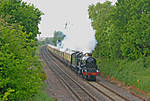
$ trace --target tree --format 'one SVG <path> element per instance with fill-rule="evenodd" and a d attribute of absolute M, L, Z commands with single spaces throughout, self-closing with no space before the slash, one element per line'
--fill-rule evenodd
<path fill-rule="evenodd" d="M 56 47 L 58 41 L 59 42 L 60 42 L 64 39 L 65 35 L 64 36 L 63 32 L 59 31 L 55 31 L 54 33 L 53 42 Z"/>
<path fill-rule="evenodd" d="M 44 14 L 32 5 L 27 5 L 27 3 L 23 2 L 20 0 L 3 0 L 2 2 L 1 0 L 0 7 L 0 15 L 4 18 L 8 17 L 9 15 L 9 18 L 7 22 L 11 24 L 16 23 L 21 24 L 19 25 L 23 26 L 23 31 L 27 33 L 28 35 L 31 31 L 32 32 L 32 36 L 31 34 L 29 38 L 31 39 L 35 39 L 36 35 L 40 33 L 39 31 L 38 24 L 40 23 L 41 17 L 42 14 Z"/>
<path fill-rule="evenodd" d="M 17 101 L 27 100 L 31 98 L 34 94 L 36 94 L 39 89 L 41 88 L 42 82 L 39 74 L 40 72 L 40 66 L 37 57 L 33 56 L 34 50 L 35 49 L 31 46 L 35 44 L 34 40 L 28 39 L 27 37 L 29 36 L 24 32 L 22 31 L 22 27 L 19 25 L 14 24 L 12 25 L 8 25 L 4 20 L 0 18 L 0 99 L 12 101 L 12 100 Z"/>
<path fill-rule="evenodd" d="M 110 52 L 108 51 L 111 47 L 110 46 L 110 40 L 111 42 L 110 37 L 111 29 L 109 28 L 111 25 L 110 18 L 111 20 L 111 13 L 113 9 L 113 5 L 112 7 L 111 2 L 108 1 L 106 2 L 102 4 L 103 3 L 98 3 L 95 5 L 93 5 L 89 6 L 89 10 L 88 8 L 89 14 L 89 18 L 91 19 L 92 23 L 92 27 L 96 30 L 96 34 L 95 35 L 96 39 L 98 42 L 97 47 L 96 45 L 96 49 L 93 54 L 95 54 L 96 57 L 103 56 L 110 56 Z"/>
<path fill-rule="evenodd" d="M 127 57 L 131 59 L 137 59 L 137 58 L 145 56 L 150 54 L 150 45 L 147 43 L 150 43 L 150 32 L 149 34 L 150 29 L 149 25 L 150 21 L 149 22 L 150 12 L 150 1 L 148 0 L 118 0 L 117 4 L 116 2 L 116 7 L 113 14 L 112 19 L 114 25 L 116 29 L 116 33 L 120 34 L 121 36 L 122 41 L 120 51 L 121 49 L 122 55 L 122 56 Z"/>
<path fill-rule="evenodd" d="M 102 4 L 103 3 L 98 3 L 94 5 L 89 6 L 89 17 L 92 21 L 92 25 L 93 27 L 96 31 L 96 35 L 95 35 L 98 42 L 98 44 L 94 53 L 96 57 L 100 56 L 105 57 L 114 58 L 121 58 L 136 59 L 140 57 L 144 57 L 149 55 L 150 53 L 150 35 L 149 31 L 150 31 L 149 25 L 150 21 L 149 19 L 150 15 L 150 1 L 148 0 L 118 0 L 118 1 L 113 7 L 109 1 Z"/>
<path fill-rule="evenodd" d="M 38 24 L 41 19 L 41 17 L 40 17 L 42 13 L 36 8 L 34 8 L 33 4 L 32 6 L 28 5 L 20 0 L 0 0 L 0 100 L 7 101 L 5 100 L 14 101 L 27 101 L 34 96 L 38 92 L 42 85 L 42 81 L 40 75 L 41 71 L 41 67 L 37 57 L 35 55 L 35 47 L 36 45 L 35 38 L 38 33 Z"/>

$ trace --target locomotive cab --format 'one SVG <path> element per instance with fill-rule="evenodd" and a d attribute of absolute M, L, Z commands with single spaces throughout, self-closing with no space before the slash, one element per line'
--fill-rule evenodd
<path fill-rule="evenodd" d="M 74 53 L 71 55 L 71 66 L 74 71 L 78 72 L 80 68 L 80 60 L 83 54 L 82 52 L 78 52 L 78 51 Z"/>

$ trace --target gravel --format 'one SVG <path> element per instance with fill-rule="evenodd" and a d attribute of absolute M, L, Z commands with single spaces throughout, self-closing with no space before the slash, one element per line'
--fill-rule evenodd
<path fill-rule="evenodd" d="M 46 65 L 46 62 L 45 65 L 43 67 L 45 72 L 47 76 L 47 80 L 46 78 L 45 82 L 47 85 L 47 93 L 51 98 L 56 99 L 59 101 L 77 101 L 77 99 L 75 97 L 65 86 L 57 76 L 57 75 L 48 67 L 53 65 Z M 104 96 L 97 91 L 85 82 L 85 80 L 80 77 L 80 76 L 75 73 L 68 67 L 67 67 L 62 63 L 58 60 L 55 60 L 55 62 L 59 65 L 68 73 L 70 74 L 68 75 L 72 75 L 73 78 L 82 85 L 97 98 L 100 100 L 98 101 L 109 101 L 109 99 Z M 142 100 L 132 95 L 129 90 L 126 89 L 121 87 L 121 86 L 116 85 L 118 84 L 113 83 L 106 79 L 101 77 L 97 77 L 97 82 L 100 82 L 106 86 L 107 86 L 116 92 L 118 92 L 118 94 L 120 94 L 129 99 L 131 100 L 129 101 L 142 101 Z M 40 56 L 42 59 L 41 55 Z"/>

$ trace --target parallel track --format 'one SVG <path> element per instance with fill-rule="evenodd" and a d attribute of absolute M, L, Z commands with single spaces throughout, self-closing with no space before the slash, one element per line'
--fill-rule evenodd
<path fill-rule="evenodd" d="M 58 75 L 61 80 L 76 97 L 79 101 L 100 101 L 97 99 L 92 95 L 82 86 L 70 76 L 58 65 L 57 66 L 56 62 L 54 62 L 56 58 L 55 59 L 51 56 L 48 55 L 50 55 L 46 48 L 47 47 L 44 47 L 41 53 L 43 53 L 42 55 L 44 58 L 44 60 L 49 60 L 47 61 L 46 61 L 47 65 L 51 64 L 48 62 L 50 59 L 52 63 L 56 65 L 53 67 L 57 67 L 58 68 L 54 68 L 48 67 L 52 70 Z M 90 82 L 85 80 L 85 82 L 87 82 L 91 87 L 95 89 L 102 94 L 108 98 L 113 101 L 131 101 L 121 95 L 117 93 L 108 87 L 104 85 L 99 82 Z"/>
<path fill-rule="evenodd" d="M 107 97 L 113 101 L 131 101 L 126 98 L 117 93 L 106 86 L 98 82 L 87 82 L 87 83 L 100 92 Z"/>
<path fill-rule="evenodd" d="M 79 101 L 98 101 L 98 99 L 97 99 L 90 94 L 90 92 L 89 92 L 83 87 L 73 79 L 60 67 L 54 62 L 54 58 L 53 60 L 51 56 L 50 58 L 48 54 L 47 56 L 46 47 L 44 47 L 43 50 L 41 50 L 42 55 L 44 60 L 46 61 L 47 65 L 51 64 L 50 61 L 54 64 L 54 67 L 49 67 L 52 71 L 56 73 L 63 83 L 66 84 L 66 85 L 70 90 L 76 97 Z"/>

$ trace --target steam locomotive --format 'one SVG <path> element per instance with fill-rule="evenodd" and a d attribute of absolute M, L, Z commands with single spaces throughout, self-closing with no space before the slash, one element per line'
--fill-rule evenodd
<path fill-rule="evenodd" d="M 60 49 L 54 46 L 50 45 L 46 46 L 48 47 L 49 52 L 53 54 L 54 56 L 67 65 L 74 71 L 81 76 L 87 80 L 97 81 L 96 80 L 96 76 L 100 76 L 100 71 L 97 66 L 96 64 L 96 60 L 92 57 L 92 54 L 88 53 L 83 54 L 82 52 L 71 50 L 67 49 L 67 50 Z"/>

